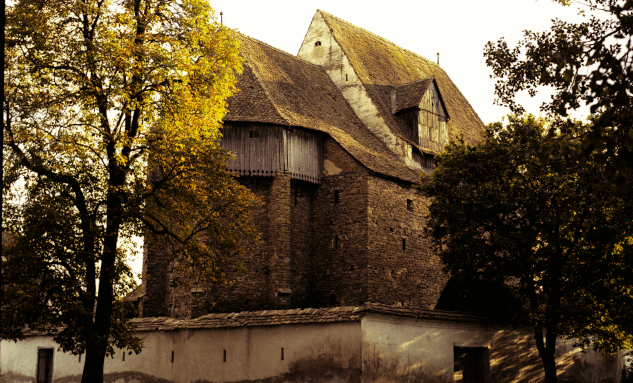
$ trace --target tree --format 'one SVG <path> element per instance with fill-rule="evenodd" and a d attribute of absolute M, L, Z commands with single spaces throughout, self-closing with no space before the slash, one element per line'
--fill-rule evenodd
<path fill-rule="evenodd" d="M 13 235 L 3 254 L 1 338 L 15 340 L 23 338 L 25 329 L 50 332 L 63 350 L 75 354 L 86 353 L 83 382 L 102 382 L 104 358 L 120 348 L 139 353 L 141 346 L 127 320 L 135 308 L 122 297 L 133 287 L 132 273 L 125 262 L 127 244 L 136 236 L 147 234 L 163 237 L 170 250 L 175 270 L 206 285 L 218 279 L 216 261 L 223 256 L 237 263 L 246 241 L 257 237 L 250 224 L 250 211 L 256 199 L 231 176 L 226 163 L 230 155 L 219 146 L 221 119 L 226 112 L 225 99 L 235 91 L 234 81 L 241 68 L 237 34 L 214 21 L 213 10 L 202 0 L 19 0 L 7 7 L 3 117 L 4 146 L 3 179 L 3 228 Z M 21 179 L 22 187 L 12 186 Z"/>
<path fill-rule="evenodd" d="M 582 3 L 591 14 L 587 21 L 577 24 L 554 20 L 550 31 L 540 32 L 525 31 L 525 38 L 512 50 L 503 38 L 495 43 L 489 42 L 484 51 L 487 65 L 493 69 L 493 77 L 498 79 L 495 89 L 496 103 L 510 107 L 514 113 L 521 114 L 525 110 L 513 100 L 516 94 L 524 90 L 534 97 L 539 88 L 548 87 L 554 90 L 552 101 L 543 105 L 541 109 L 553 118 L 564 119 L 570 112 L 582 106 L 589 106 L 592 114 L 600 116 L 592 121 L 591 129 L 584 134 L 582 150 L 585 154 L 594 154 L 594 159 L 605 162 L 611 180 L 632 176 L 633 163 L 633 0 L 588 0 Z M 571 0 L 554 0 L 569 7 Z"/>
<path fill-rule="evenodd" d="M 610 353 L 633 346 L 633 255 L 633 183 L 616 184 L 606 182 L 606 165 L 591 158 L 584 161 L 572 155 L 582 144 L 582 137 L 592 125 L 569 121 L 557 131 L 551 130 L 547 120 L 526 116 L 510 116 L 507 125 L 495 122 L 487 127 L 484 141 L 471 147 L 461 142 L 449 144 L 445 152 L 437 157 L 437 167 L 432 175 L 422 178 L 421 192 L 432 199 L 426 231 L 451 277 L 470 287 L 483 284 L 500 286 L 515 305 L 507 308 L 510 315 L 506 318 L 516 325 L 531 329 L 544 367 L 546 382 L 556 382 L 555 348 L 558 337 L 577 338 L 582 347 L 593 346 Z M 544 159 L 531 148 L 549 144 L 549 155 Z"/>

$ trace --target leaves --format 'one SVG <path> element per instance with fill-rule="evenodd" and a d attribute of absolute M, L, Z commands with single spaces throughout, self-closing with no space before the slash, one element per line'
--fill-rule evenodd
<path fill-rule="evenodd" d="M 544 104 L 541 109 L 553 118 L 566 117 L 581 106 L 588 106 L 596 117 L 592 120 L 591 127 L 583 136 L 582 152 L 588 155 L 602 154 L 597 160 L 606 164 L 610 179 L 618 181 L 624 177 L 629 177 L 633 168 L 633 139 L 631 134 L 633 123 L 633 5 L 630 0 L 590 0 L 584 4 L 592 13 L 591 17 L 583 23 L 575 24 L 553 19 L 551 30 L 543 32 L 525 31 L 525 37 L 511 50 L 506 41 L 501 39 L 495 43 L 489 42 L 483 50 L 487 65 L 493 69 L 493 77 L 498 79 L 495 87 L 496 103 L 510 107 L 513 112 L 520 114 L 524 112 L 523 108 L 514 101 L 514 96 L 525 89 L 533 97 L 540 87 L 548 87 L 554 90 L 552 101 Z M 564 5 L 570 5 L 567 0 L 557 0 Z"/>
<path fill-rule="evenodd" d="M 633 300 L 633 189 L 631 182 L 618 184 L 608 182 L 605 163 L 577 155 L 582 145 L 583 137 L 593 126 L 569 120 L 563 124 L 528 116 L 509 116 L 508 124 L 496 123 L 487 126 L 485 141 L 471 147 L 461 142 L 451 144 L 437 159 L 438 166 L 432 174 L 422 179 L 421 192 L 432 199 L 426 232 L 432 240 L 450 276 L 467 287 L 483 283 L 495 283 L 509 295 L 518 298 L 518 305 L 508 307 L 507 317 L 512 323 L 563 336 L 580 338 L 608 352 L 630 348 L 633 344 L 633 328 L 630 323 Z M 534 148 L 548 148 L 539 154 Z"/>
<path fill-rule="evenodd" d="M 213 265 L 219 259 L 238 261 L 245 242 L 257 237 L 250 224 L 250 209 L 256 202 L 252 194 L 234 180 L 226 165 L 229 154 L 219 147 L 221 120 L 226 112 L 226 98 L 236 91 L 234 84 L 242 62 L 235 32 L 215 22 L 213 11 L 205 1 L 135 0 L 21 0 L 7 7 L 4 102 L 5 193 L 14 193 L 18 199 L 6 198 L 2 209 L 8 212 L 2 225 L 14 236 L 3 265 L 3 294 L 12 298 L 2 302 L 2 338 L 17 339 L 23 336 L 23 325 L 56 333 L 56 340 L 64 350 L 75 353 L 96 351 L 96 358 L 86 358 L 86 371 L 103 368 L 89 363 L 115 351 L 114 346 L 140 352 L 140 343 L 126 323 L 134 309 L 123 297 L 135 286 L 124 260 L 126 250 L 120 246 L 148 232 L 168 242 L 174 262 L 187 275 L 196 275 L 209 283 L 218 278 Z M 25 187 L 11 190 L 11 183 L 22 181 Z"/>

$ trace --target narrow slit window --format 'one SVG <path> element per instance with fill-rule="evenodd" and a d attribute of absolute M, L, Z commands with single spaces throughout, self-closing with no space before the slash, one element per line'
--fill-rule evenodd
<path fill-rule="evenodd" d="M 405 251 L 406 249 L 406 238 L 403 238 L 402 241 L 402 250 Z"/>
<path fill-rule="evenodd" d="M 407 199 L 407 210 L 409 211 L 413 211 L 413 201 L 411 199 Z"/>
<path fill-rule="evenodd" d="M 175 354 L 174 356 L 174 351 L 172 351 L 171 354 L 171 363 L 174 363 L 174 358 Z"/>
<path fill-rule="evenodd" d="M 125 359 L 125 352 L 123 352 L 122 356 L 122 360 L 124 363 Z"/>
<path fill-rule="evenodd" d="M 348 74 L 345 74 L 345 81 L 348 81 Z"/>
<path fill-rule="evenodd" d="M 223 350 L 223 361 L 226 362 L 226 350 Z"/>
<path fill-rule="evenodd" d="M 79 363 L 81 363 L 81 358 L 82 354 L 79 354 L 79 361 L 78 359 Z"/>
<path fill-rule="evenodd" d="M 337 235 L 335 235 L 334 240 L 334 247 L 337 248 L 339 247 L 339 236 Z"/>
<path fill-rule="evenodd" d="M 340 200 L 339 192 L 340 191 L 336 190 L 334 192 L 334 204 L 337 205 L 339 204 Z"/>
<path fill-rule="evenodd" d="M 284 348 L 281 348 L 281 360 L 284 360 Z"/>

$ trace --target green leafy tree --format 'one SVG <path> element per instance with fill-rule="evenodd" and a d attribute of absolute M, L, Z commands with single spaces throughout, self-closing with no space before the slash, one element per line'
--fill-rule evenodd
<path fill-rule="evenodd" d="M 221 119 L 226 112 L 225 99 L 233 93 L 236 75 L 242 70 L 236 33 L 214 21 L 213 11 L 204 0 L 19 0 L 7 7 L 4 79 L 3 128 L 3 229 L 11 234 L 11 240 L 3 241 L 1 338 L 16 340 L 23 338 L 25 330 L 49 332 L 64 351 L 86 354 L 82 382 L 102 382 L 104 358 L 114 353 L 116 347 L 139 353 L 142 345 L 127 320 L 136 310 L 124 297 L 134 286 L 132 273 L 125 261 L 129 241 L 145 234 L 161 237 L 169 247 L 176 272 L 208 284 L 218 279 L 216 261 L 225 257 L 237 262 L 246 241 L 257 237 L 250 224 L 250 211 L 256 199 L 233 178 L 226 165 L 229 154 L 219 147 Z"/>
<path fill-rule="evenodd" d="M 522 117 L 510 116 L 507 124 L 495 123 L 487 127 L 485 141 L 471 147 L 462 142 L 450 144 L 437 159 L 438 166 L 432 174 L 422 179 L 421 192 L 431 198 L 427 231 L 445 266 L 445 271 L 466 288 L 495 285 L 506 291 L 499 296 L 509 297 L 506 320 L 532 330 L 543 364 L 547 383 L 556 382 L 555 348 L 558 336 L 579 339 L 579 347 L 593 346 L 610 353 L 633 346 L 633 242 L 633 183 L 618 184 L 606 182 L 605 164 L 591 158 L 583 160 L 573 155 L 582 144 L 582 137 L 591 126 L 569 121 L 556 131 L 551 130 L 547 120 L 526 116 Z M 546 160 L 534 152 L 532 147 L 549 144 Z"/>
<path fill-rule="evenodd" d="M 501 105 L 509 106 L 514 113 L 521 114 L 525 110 L 513 100 L 518 92 L 526 91 L 533 97 L 540 88 L 546 87 L 555 91 L 551 101 L 543 104 L 542 109 L 552 117 L 560 119 L 582 106 L 589 106 L 592 114 L 600 116 L 591 121 L 591 128 L 584 135 L 582 149 L 587 155 L 593 153 L 595 160 L 605 162 L 611 179 L 632 176 L 633 161 L 633 0 L 588 0 L 581 3 L 586 21 L 577 24 L 554 20 L 550 31 L 540 32 L 525 31 L 525 37 L 512 49 L 503 38 L 495 43 L 489 42 L 484 51 L 487 65 L 492 69 L 494 78 L 498 79 L 495 89 L 496 102 Z M 571 0 L 554 0 L 564 5 L 570 6 Z"/>

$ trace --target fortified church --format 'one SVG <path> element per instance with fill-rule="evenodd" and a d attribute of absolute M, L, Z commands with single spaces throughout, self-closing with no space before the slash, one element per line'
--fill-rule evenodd
<path fill-rule="evenodd" d="M 249 249 L 245 262 L 246 272 L 229 275 L 238 281 L 229 287 L 222 286 L 214 291 L 186 291 L 173 287 L 161 246 L 150 247 L 145 262 L 150 277 L 142 304 L 143 316 L 194 317 L 212 312 L 225 312 L 363 305 L 366 301 L 391 306 L 434 309 L 446 282 L 439 258 L 432 252 L 423 231 L 427 202 L 411 187 L 419 181 L 420 174 L 432 172 L 434 157 L 451 140 L 462 134 L 468 143 L 475 143 L 484 129 L 483 123 L 449 77 L 438 65 L 373 34 L 318 10 L 296 57 L 249 37 L 242 36 L 242 55 L 246 61 L 237 85 L 239 92 L 227 101 L 229 112 L 224 119 L 222 145 L 237 155 L 229 166 L 265 204 L 256 214 L 255 223 L 263 238 L 262 243 Z"/>
<path fill-rule="evenodd" d="M 223 146 L 237 155 L 229 166 L 264 203 L 254 214 L 255 225 L 262 234 L 261 242 L 250 246 L 243 263 L 248 271 L 231 274 L 229 264 L 224 270 L 235 283 L 205 291 L 195 286 L 186 289 L 172 284 L 168 255 L 160 245 L 149 245 L 144 258 L 145 288 L 133 298 L 140 308 L 140 318 L 133 319 L 145 344 L 141 355 L 118 353 L 105 363 L 105 381 L 164 382 L 522 382 L 543 380 L 543 368 L 530 332 L 503 327 L 466 313 L 442 310 L 437 306 L 448 279 L 423 232 L 428 203 L 414 188 L 421 174 L 433 172 L 434 156 L 459 135 L 472 145 L 480 139 L 485 127 L 469 103 L 440 66 L 365 30 L 322 11 L 316 12 L 296 57 L 249 37 L 241 36 L 244 71 L 238 81 L 239 92 L 229 100 L 229 112 L 224 119 Z M 58 351 L 41 352 L 56 348 L 50 337 L 30 337 L 10 351 L 19 358 L 9 356 L 2 342 L 2 371 L 38 379 L 40 366 L 50 362 L 55 380 L 78 381 L 83 367 L 81 359 Z M 557 349 L 560 377 L 584 381 L 621 380 L 622 358 L 591 351 L 584 355 L 575 351 L 572 340 L 560 340 Z"/>

